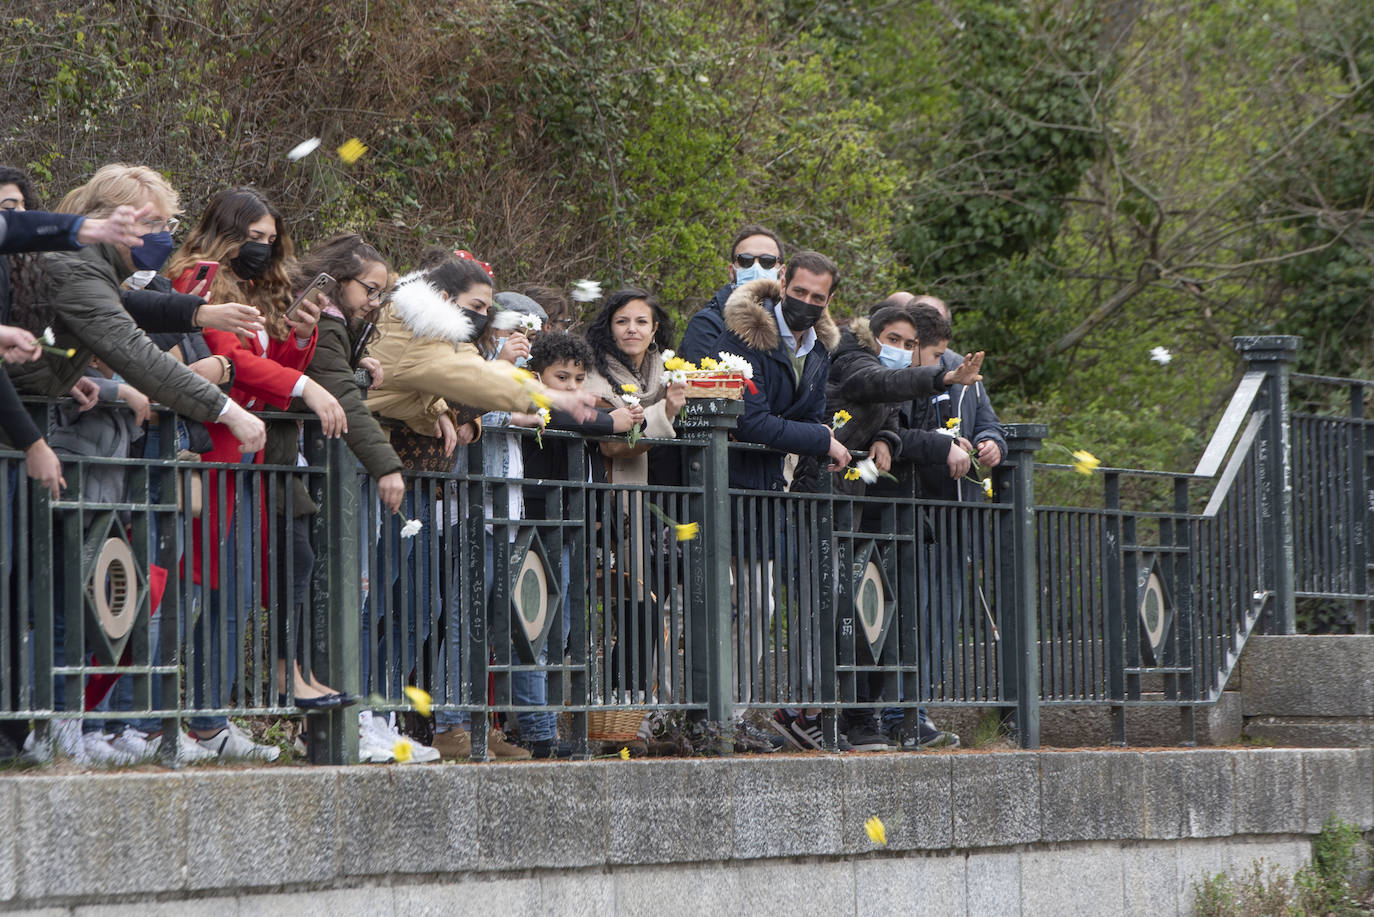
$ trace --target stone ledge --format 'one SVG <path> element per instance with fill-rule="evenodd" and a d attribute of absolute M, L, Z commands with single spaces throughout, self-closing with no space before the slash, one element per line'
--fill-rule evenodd
<path fill-rule="evenodd" d="M 1374 645 L 1374 635 L 1306 635 L 1278 636 L 1256 635 L 1248 640 L 1242 657 L 1244 710 L 1245 717 L 1265 716 L 1334 717 L 1340 718 L 1374 717 Z"/>
<path fill-rule="evenodd" d="M 880 850 L 863 832 L 863 821 L 875 814 L 887 825 L 886 856 L 912 856 L 1068 844 L 1311 835 L 1332 813 L 1367 830 L 1374 828 L 1374 750 L 1367 749 L 1227 749 L 1159 752 L 1117 751 L 815 755 L 766 758 L 395 767 L 291 768 L 55 776 L 17 774 L 0 778 L 0 812 L 19 828 L 0 839 L 0 909 L 129 900 L 276 893 L 403 882 L 460 882 L 533 870 L 677 868 L 692 864 L 763 864 L 780 859 L 866 857 Z M 979 870 L 1001 868 L 993 856 Z"/>

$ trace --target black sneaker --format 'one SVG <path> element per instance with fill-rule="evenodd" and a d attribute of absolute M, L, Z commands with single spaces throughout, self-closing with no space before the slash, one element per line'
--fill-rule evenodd
<path fill-rule="evenodd" d="M 870 722 L 851 723 L 845 734 L 845 738 L 855 751 L 885 751 L 892 750 L 893 746 L 887 736 L 877 729 L 876 723 Z"/>
<path fill-rule="evenodd" d="M 792 732 L 809 747 L 816 750 L 826 750 L 823 744 L 819 716 L 808 717 L 800 712 L 793 720 L 791 724 Z M 842 752 L 853 751 L 852 747 L 844 735 L 839 735 L 837 750 Z"/>
<path fill-rule="evenodd" d="M 550 739 L 533 741 L 525 745 L 530 750 L 532 759 L 570 758 L 572 753 L 571 743 Z"/>
<path fill-rule="evenodd" d="M 901 735 L 898 744 L 898 748 L 905 751 L 916 751 L 940 748 L 956 748 L 960 746 L 960 739 L 957 734 L 940 730 L 928 719 L 923 718 L 919 721 L 916 736 L 909 736 Z"/>
<path fill-rule="evenodd" d="M 769 725 L 775 730 L 782 739 L 789 750 L 804 751 L 808 750 L 811 746 L 803 743 L 802 739 L 792 730 L 792 725 L 797 717 L 795 713 L 785 708 L 780 708 L 774 712 L 769 721 Z"/>

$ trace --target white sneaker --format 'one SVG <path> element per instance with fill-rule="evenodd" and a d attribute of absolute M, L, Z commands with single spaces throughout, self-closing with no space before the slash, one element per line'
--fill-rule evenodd
<path fill-rule="evenodd" d="M 154 760 L 161 741 L 161 735 L 151 736 L 134 727 L 128 726 L 108 744 L 115 750 L 127 754 L 139 763 L 150 762 Z"/>
<path fill-rule="evenodd" d="M 209 752 L 221 761 L 253 761 L 274 762 L 279 757 L 280 749 L 275 746 L 256 743 L 231 721 L 227 727 L 211 737 L 194 739 L 195 744 L 201 749 Z"/>
<path fill-rule="evenodd" d="M 48 722 L 48 733 L 47 740 L 39 743 L 36 732 L 31 731 L 23 743 L 21 759 L 30 764 L 46 765 L 52 763 L 56 753 L 82 764 L 87 764 L 82 745 L 79 721 L 72 719 L 54 719 Z"/>
<path fill-rule="evenodd" d="M 408 747 L 409 755 L 401 754 L 406 764 L 434 763 L 440 759 L 440 753 L 435 749 L 400 734 L 390 722 L 390 717 L 373 714 L 369 711 L 361 711 L 359 715 L 360 741 L 359 745 L 360 761 L 372 763 L 388 763 L 397 760 L 396 749 L 403 743 Z"/>
<path fill-rule="evenodd" d="M 177 765 L 184 765 L 193 764 L 215 759 L 216 755 L 202 746 L 185 731 L 179 731 L 177 745 Z M 150 742 L 156 752 L 160 747 L 162 736 L 154 737 Z"/>
<path fill-rule="evenodd" d="M 99 732 L 82 732 L 81 737 L 82 750 L 85 760 L 81 761 L 74 755 L 73 760 L 87 765 L 110 766 L 126 766 L 138 763 L 138 759 L 129 752 L 115 748 L 111 743 L 112 735 Z"/>

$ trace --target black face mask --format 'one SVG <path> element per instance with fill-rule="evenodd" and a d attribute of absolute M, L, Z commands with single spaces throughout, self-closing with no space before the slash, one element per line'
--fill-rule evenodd
<path fill-rule="evenodd" d="M 253 241 L 249 241 L 242 244 L 238 253 L 229 263 L 234 272 L 240 279 L 251 280 L 261 277 L 269 267 L 272 257 L 272 247 L 268 243 Z"/>
<path fill-rule="evenodd" d="M 786 296 L 781 307 L 783 317 L 789 329 L 795 333 L 802 333 L 814 326 L 825 310 L 825 306 L 816 306 L 791 296 Z"/>
<path fill-rule="evenodd" d="M 472 323 L 474 328 L 470 340 L 474 340 L 479 337 L 486 329 L 491 319 L 490 313 L 479 313 L 474 310 L 460 307 Z"/>

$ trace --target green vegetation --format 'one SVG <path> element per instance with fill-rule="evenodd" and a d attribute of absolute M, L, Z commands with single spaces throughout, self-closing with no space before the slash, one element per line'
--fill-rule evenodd
<path fill-rule="evenodd" d="M 1321 833 L 1313 841 L 1312 863 L 1299 870 L 1291 880 L 1271 866 L 1267 871 L 1259 860 L 1238 881 L 1220 873 L 1194 885 L 1194 912 L 1197 917 L 1305 917 L 1319 915 L 1326 917 L 1358 917 L 1374 912 L 1369 875 L 1370 848 L 1356 827 L 1333 817 L 1326 822 Z"/>
<path fill-rule="evenodd" d="M 629 0 L 460 0 L 438 5 L 409 0 L 148 0 L 37 0 L 0 18 L 4 159 L 30 170 L 48 204 L 103 162 L 128 159 L 162 168 L 182 191 L 192 218 L 211 193 L 227 184 L 256 183 L 274 197 L 305 241 L 345 228 L 362 230 L 403 268 L 428 244 L 462 245 L 494 264 L 500 282 L 647 284 L 683 320 L 725 280 L 721 247 L 744 220 L 768 223 L 791 243 L 835 255 L 845 274 L 836 311 L 851 314 L 898 288 L 936 291 L 956 308 L 956 346 L 989 350 L 988 376 L 1005 419 L 1047 421 L 1056 440 L 1093 451 L 1108 465 L 1189 468 L 1236 379 L 1230 335 L 1262 331 L 1304 334 L 1301 368 L 1346 375 L 1374 372 L 1374 184 L 1368 158 L 1374 116 L 1374 8 L 1364 0 L 1027 0 L 1012 5 L 998 0 L 768 0 L 755 4 Z M 328 152 L 355 135 L 371 149 L 351 168 Z M 291 164 L 284 151 L 318 134 L 323 152 Z M 1157 345 L 1174 353 L 1168 366 L 1149 360 Z"/>

